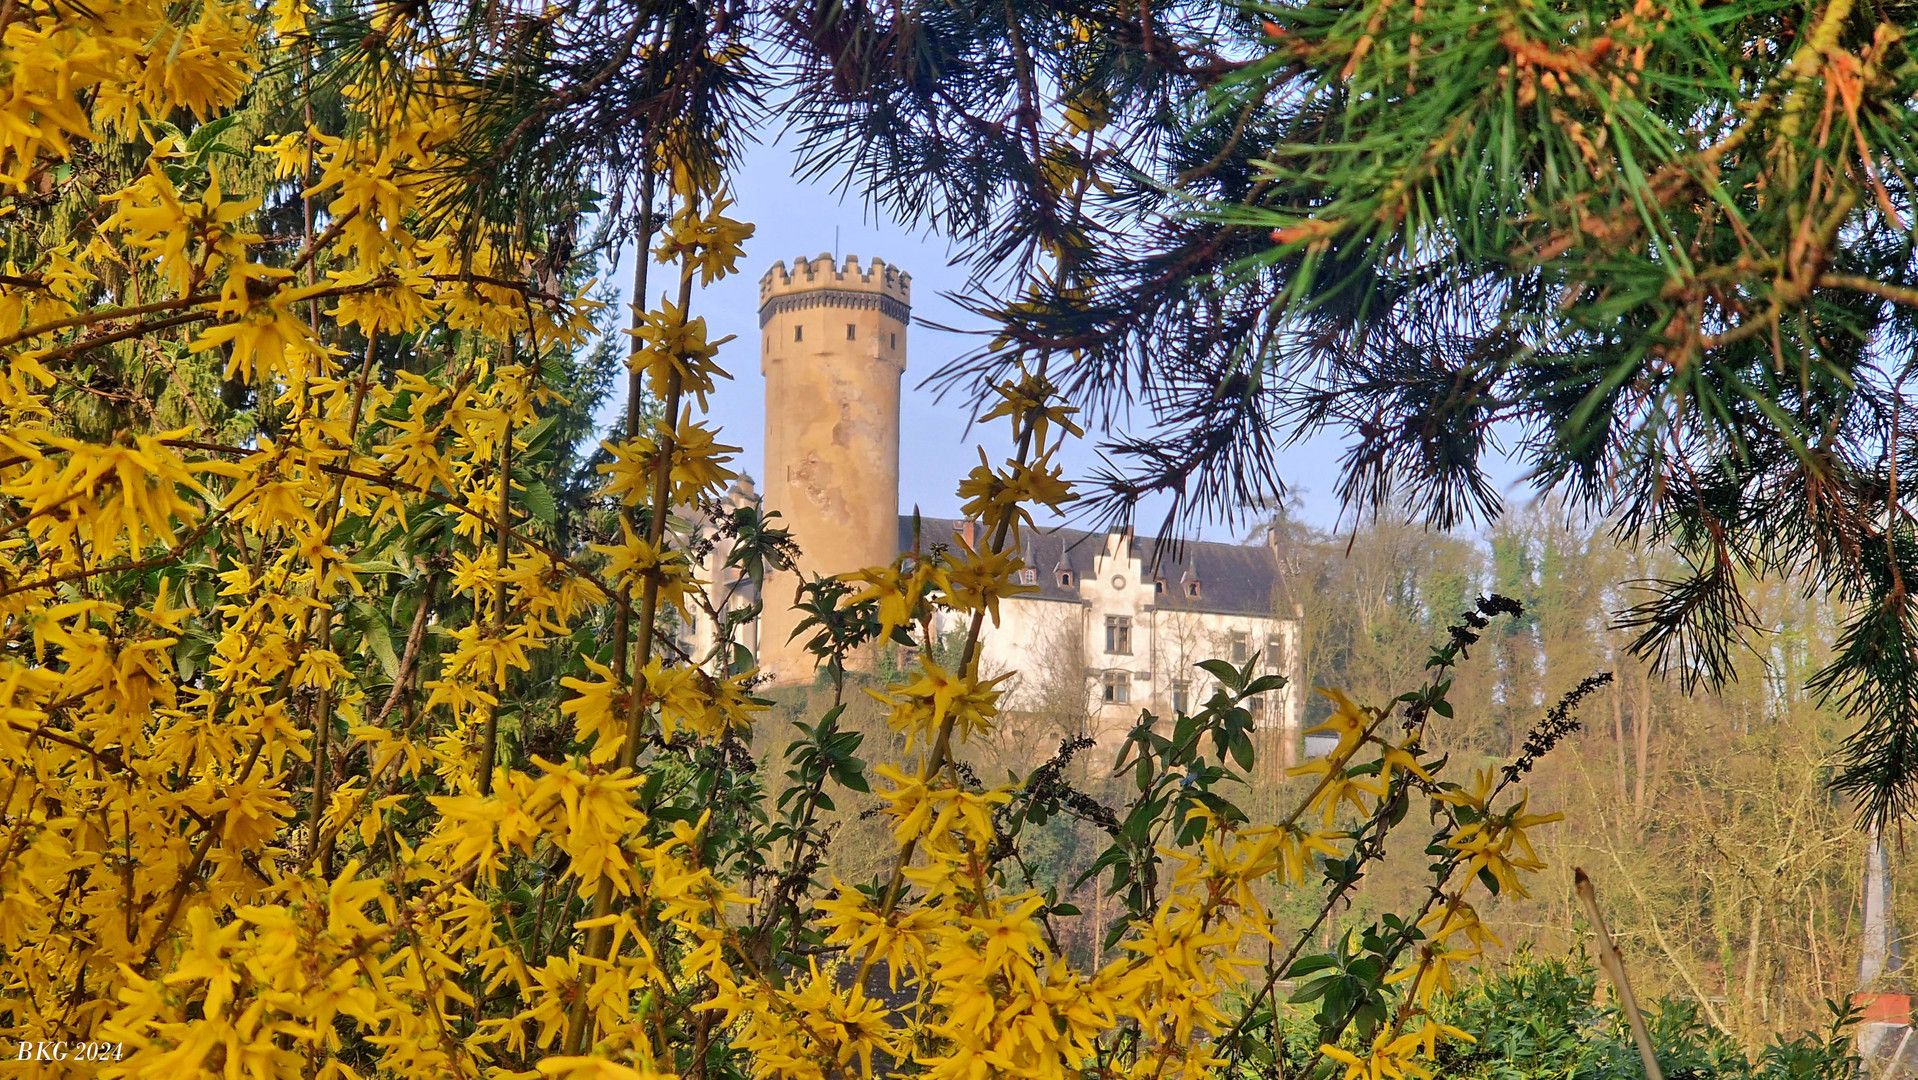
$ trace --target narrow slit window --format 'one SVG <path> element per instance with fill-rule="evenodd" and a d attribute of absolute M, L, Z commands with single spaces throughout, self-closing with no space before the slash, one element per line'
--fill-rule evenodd
<path fill-rule="evenodd" d="M 847 324 L 846 329 L 846 340 L 856 340 L 856 324 Z"/>
<path fill-rule="evenodd" d="M 794 341 L 797 342 L 803 341 L 803 326 L 794 326 Z"/>

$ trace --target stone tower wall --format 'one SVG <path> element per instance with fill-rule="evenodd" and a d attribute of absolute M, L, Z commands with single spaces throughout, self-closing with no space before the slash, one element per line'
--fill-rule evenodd
<path fill-rule="evenodd" d="M 900 382 L 905 368 L 911 276 L 875 258 L 863 268 L 855 255 L 837 267 L 829 254 L 815 258 L 775 264 L 760 280 L 762 371 L 766 379 L 764 506 L 779 513 L 802 549 L 801 573 L 832 575 L 890 562 L 897 554 Z M 768 583 L 760 640 L 762 669 L 782 686 L 812 681 L 814 662 L 801 643 L 788 640 L 800 617 L 789 608 L 798 582 L 793 575 L 775 575 Z"/>

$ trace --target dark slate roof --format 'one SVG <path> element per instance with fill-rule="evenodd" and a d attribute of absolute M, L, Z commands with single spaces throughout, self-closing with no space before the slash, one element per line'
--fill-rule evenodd
<path fill-rule="evenodd" d="M 1165 591 L 1153 597 L 1156 608 L 1267 617 L 1275 615 L 1279 570 L 1275 553 L 1270 547 L 1191 541 L 1176 546 L 1153 538 L 1133 538 L 1133 554 L 1142 559 L 1148 578 L 1154 574 L 1153 555 L 1163 552 L 1155 575 L 1166 583 Z M 1066 602 L 1081 602 L 1077 583 L 1092 572 L 1094 559 L 1102 549 L 1104 535 L 1066 528 L 1026 531 L 1021 557 L 1035 571 L 1040 592 L 1024 596 Z M 950 543 L 952 535 L 970 524 L 958 519 L 921 517 L 922 544 Z M 900 516 L 897 542 L 902 553 L 913 546 L 913 516 Z M 1200 597 L 1188 598 L 1182 583 L 1195 577 L 1200 583 Z M 1058 570 L 1071 569 L 1074 583 L 1071 587 L 1060 586 Z"/>

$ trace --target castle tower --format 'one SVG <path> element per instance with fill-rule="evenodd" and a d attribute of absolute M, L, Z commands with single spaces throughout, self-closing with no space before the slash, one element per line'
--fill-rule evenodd
<path fill-rule="evenodd" d="M 764 506 L 779 513 L 801 548 L 800 573 L 827 576 L 889 563 L 897 555 L 900 381 L 905 367 L 911 276 L 875 258 L 862 270 L 857 256 L 848 256 L 842 268 L 824 253 L 813 259 L 796 258 L 790 270 L 777 261 L 761 280 L 762 372 L 766 379 Z M 808 683 L 814 678 L 814 660 L 799 641 L 788 641 L 800 617 L 789 608 L 798 583 L 792 575 L 777 575 L 768 582 L 760 639 L 760 665 L 777 685 Z"/>

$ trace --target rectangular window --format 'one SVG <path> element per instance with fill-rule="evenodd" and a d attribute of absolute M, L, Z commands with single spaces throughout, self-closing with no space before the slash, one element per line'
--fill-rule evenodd
<path fill-rule="evenodd" d="M 1189 708 L 1189 683 L 1179 680 L 1172 685 L 1172 700 L 1174 712 L 1181 715 L 1186 714 Z"/>
<path fill-rule="evenodd" d="M 1243 631 L 1232 631 L 1231 636 L 1231 661 L 1235 664 L 1243 664 L 1247 658 L 1249 635 Z"/>
<path fill-rule="evenodd" d="M 1279 634 L 1267 635 L 1265 647 L 1265 662 L 1268 668 L 1281 672 L 1286 671 L 1284 640 Z"/>
<path fill-rule="evenodd" d="M 855 340 L 856 336 L 856 328 L 855 324 L 847 324 L 846 329 L 846 340 Z"/>
<path fill-rule="evenodd" d="M 896 333 L 894 333 L 889 335 L 890 342 L 889 347 L 893 348 L 897 348 Z"/>
<path fill-rule="evenodd" d="M 803 326 L 796 326 L 794 328 L 794 341 L 797 342 L 803 341 Z"/>
<path fill-rule="evenodd" d="M 1131 618 L 1126 616 L 1107 616 L 1105 622 L 1105 651 L 1109 654 L 1130 655 L 1132 651 L 1130 635 L 1131 627 Z"/>
<path fill-rule="evenodd" d="M 1110 671 L 1105 673 L 1103 680 L 1103 701 L 1108 704 L 1124 705 L 1129 703 L 1130 695 L 1131 673 L 1124 671 Z"/>
<path fill-rule="evenodd" d="M 1254 727 L 1263 727 L 1266 719 L 1267 703 L 1264 695 L 1256 695 L 1247 700 L 1247 706 L 1252 718 Z"/>

